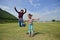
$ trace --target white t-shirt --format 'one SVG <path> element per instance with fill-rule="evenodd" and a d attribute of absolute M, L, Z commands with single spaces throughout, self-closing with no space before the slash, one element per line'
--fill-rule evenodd
<path fill-rule="evenodd" d="M 28 19 L 29 24 L 33 24 L 33 19 Z"/>

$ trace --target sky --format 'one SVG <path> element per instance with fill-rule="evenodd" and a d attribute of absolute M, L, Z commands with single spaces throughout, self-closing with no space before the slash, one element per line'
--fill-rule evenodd
<path fill-rule="evenodd" d="M 24 15 L 24 19 L 27 19 L 27 14 L 31 13 L 33 16 L 33 18 L 40 18 L 40 21 L 49 21 L 53 19 L 58 20 L 60 20 L 60 0 L 0 0 L 0 8 L 9 12 L 18 18 L 18 14 L 17 14 L 14 9 L 15 5 L 17 9 L 19 11 L 22 9 L 26 8 L 27 9 L 27 13 Z"/>

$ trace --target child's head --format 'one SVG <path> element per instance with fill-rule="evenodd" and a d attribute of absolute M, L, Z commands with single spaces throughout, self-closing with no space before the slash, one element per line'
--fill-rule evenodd
<path fill-rule="evenodd" d="M 25 11 L 23 9 L 19 11 L 22 13 Z"/>
<path fill-rule="evenodd" d="M 31 19 L 32 18 L 32 14 L 28 14 L 28 18 Z"/>

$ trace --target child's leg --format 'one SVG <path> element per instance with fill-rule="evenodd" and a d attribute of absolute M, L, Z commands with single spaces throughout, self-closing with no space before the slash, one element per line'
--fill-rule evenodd
<path fill-rule="evenodd" d="M 21 28 L 21 20 L 18 20 L 19 25 Z"/>
<path fill-rule="evenodd" d="M 31 34 L 33 37 L 34 32 L 33 34 L 33 25 L 31 23 Z"/>
<path fill-rule="evenodd" d="M 29 35 L 30 33 L 30 25 L 29 23 L 28 30 Z"/>
<path fill-rule="evenodd" d="M 23 19 L 19 19 L 19 26 L 22 27 L 23 23 Z"/>
<path fill-rule="evenodd" d="M 33 25 L 31 24 L 29 24 L 29 29 L 28 30 L 29 36 L 33 36 Z"/>
<path fill-rule="evenodd" d="M 21 26 L 23 26 L 23 19 L 21 19 Z"/>

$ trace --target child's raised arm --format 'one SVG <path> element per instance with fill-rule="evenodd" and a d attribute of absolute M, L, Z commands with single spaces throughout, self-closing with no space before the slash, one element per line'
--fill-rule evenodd
<path fill-rule="evenodd" d="M 17 10 L 15 6 L 14 8 L 17 13 L 19 12 Z"/>
<path fill-rule="evenodd" d="M 28 9 L 24 8 L 25 10 L 24 14 L 28 11 L 26 10 Z"/>

